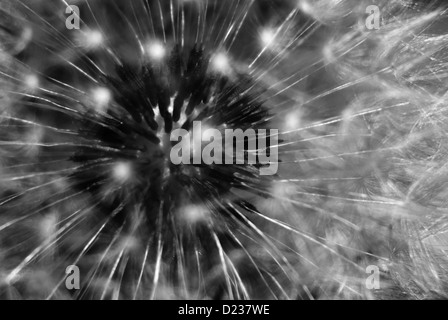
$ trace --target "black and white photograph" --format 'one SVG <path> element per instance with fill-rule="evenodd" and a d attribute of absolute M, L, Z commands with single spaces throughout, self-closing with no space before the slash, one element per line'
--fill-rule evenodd
<path fill-rule="evenodd" d="M 280 319 L 283 301 L 297 310 L 305 300 L 444 300 L 448 298 L 448 1 L 420 0 L 0 0 L 0 300 L 137 300 L 167 302 L 161 311 L 165 316 L 224 319 L 231 316 Z"/>

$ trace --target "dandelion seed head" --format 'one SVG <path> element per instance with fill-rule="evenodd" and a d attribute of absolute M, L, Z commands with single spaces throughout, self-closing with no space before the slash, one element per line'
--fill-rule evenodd
<path fill-rule="evenodd" d="M 52 213 L 54 214 L 50 214 L 42 219 L 40 221 L 38 226 L 39 230 L 38 230 L 42 238 L 45 239 L 51 238 L 51 237 L 57 229 L 57 220 L 58 222 L 57 214 Z"/>
<path fill-rule="evenodd" d="M 114 165 L 113 170 L 113 176 L 116 181 L 121 182 L 125 182 L 129 181 L 132 176 L 132 172 L 133 173 L 131 164 L 126 162 L 119 162 Z"/>
<path fill-rule="evenodd" d="M 103 111 L 105 107 L 107 107 L 111 101 L 112 97 L 112 95 L 109 89 L 104 87 L 98 87 L 92 90 L 92 97 L 95 104 L 95 108 L 100 111 Z"/>
<path fill-rule="evenodd" d="M 136 237 L 132 236 L 126 236 L 121 239 L 121 243 L 120 248 L 121 246 L 122 250 L 128 250 L 130 251 L 138 249 L 139 245 L 140 247 L 140 243 L 139 241 Z"/>
<path fill-rule="evenodd" d="M 0 108 L 9 107 L 0 117 L 0 255 L 0 294 L 13 291 L 22 297 L 94 299 L 186 298 L 221 299 L 374 299 L 379 292 L 370 293 L 365 287 L 365 267 L 387 261 L 386 296 L 391 290 L 412 298 L 446 297 L 446 217 L 446 116 L 447 87 L 446 32 L 433 27 L 444 13 L 425 14 L 398 0 L 378 1 L 383 19 L 380 31 L 366 31 L 362 23 L 366 17 L 364 0 L 308 1 L 254 1 L 250 0 L 168 1 L 79 1 L 84 26 L 73 43 L 62 20 L 51 3 L 24 0 L 26 17 L 0 13 L 0 43 L 6 44 L 0 55 Z M 211 140 L 206 129 L 278 129 L 279 143 L 271 147 L 279 153 L 279 169 L 277 175 L 261 177 L 259 164 L 224 165 L 197 163 L 174 164 L 169 157 L 174 144 L 169 137 L 176 128 L 192 135 L 194 121 L 202 121 L 202 140 Z M 64 285 L 65 268 L 74 263 L 86 270 L 81 289 L 68 298 Z M 23 37 L 24 23 L 34 31 L 32 38 Z M 190 143 L 189 160 L 201 150 Z M 37 81 L 26 82 L 28 74 L 38 75 Z"/>
<path fill-rule="evenodd" d="M 103 44 L 104 40 L 102 33 L 98 30 L 90 30 L 83 34 L 84 44 L 86 47 L 91 48 L 97 48 L 101 46 Z"/>
<path fill-rule="evenodd" d="M 185 208 L 181 209 L 181 219 L 185 221 L 188 225 L 193 225 L 204 222 L 210 217 L 210 215 L 207 209 L 201 206 L 195 206 L 189 205 L 191 206 L 186 206 Z"/>
<path fill-rule="evenodd" d="M 222 52 L 221 53 L 217 53 L 212 57 L 211 62 L 211 66 L 213 71 L 218 73 L 225 74 L 225 75 L 230 73 L 231 69 L 229 58 L 227 54 Z"/>
<path fill-rule="evenodd" d="M 290 130 L 298 129 L 300 127 L 301 123 L 301 113 L 295 111 L 290 113 L 285 116 L 285 130 L 289 131 Z"/>
<path fill-rule="evenodd" d="M 30 74 L 25 77 L 24 82 L 28 90 L 33 91 L 34 91 L 38 89 L 40 84 L 40 80 L 38 76 L 34 74 Z"/>
<path fill-rule="evenodd" d="M 300 9 L 305 13 L 309 14 L 313 12 L 312 6 L 310 5 L 309 1 L 304 0 L 300 0 L 297 2 Z"/>
<path fill-rule="evenodd" d="M 166 54 L 166 49 L 164 45 L 161 42 L 157 41 L 153 41 L 149 42 L 146 48 L 147 49 L 147 53 L 151 60 L 155 61 L 159 61 L 165 58 Z"/>
<path fill-rule="evenodd" d="M 274 30 L 270 28 L 266 28 L 262 30 L 260 34 L 260 39 L 262 43 L 262 45 L 267 47 L 270 46 L 274 45 L 275 37 L 275 30 Z"/>

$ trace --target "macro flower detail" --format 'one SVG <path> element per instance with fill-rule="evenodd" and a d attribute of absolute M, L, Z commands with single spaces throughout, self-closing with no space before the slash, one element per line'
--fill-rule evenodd
<path fill-rule="evenodd" d="M 447 75 L 445 11 L 440 3 L 423 4 L 419 1 L 227 0 L 82 0 L 76 1 L 6 0 L 0 6 L 0 297 L 6 299 L 332 299 L 443 298 L 447 296 L 446 253 L 446 173 L 447 147 L 446 131 Z M 367 8 L 374 5 L 381 17 L 372 28 L 366 28 Z M 80 282 L 67 286 L 67 270 L 75 270 Z M 79 19 L 79 28 L 67 28 L 67 19 Z M 263 168 L 276 167 L 272 174 L 262 174 Z M 204 151 L 217 161 L 202 160 Z M 231 141 L 223 141 L 232 130 Z M 69 9 L 75 4 L 80 12 Z"/>

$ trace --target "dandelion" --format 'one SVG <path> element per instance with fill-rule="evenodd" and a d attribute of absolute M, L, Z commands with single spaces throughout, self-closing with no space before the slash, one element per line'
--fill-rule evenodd
<path fill-rule="evenodd" d="M 446 31 L 437 24 L 446 14 L 437 6 L 424 7 L 398 1 L 376 1 L 382 17 L 380 30 L 368 30 L 365 25 L 367 1 L 214 1 L 155 1 L 83 0 L 76 3 L 80 10 L 80 30 L 65 28 L 67 1 L 50 5 L 43 1 L 9 0 L 0 9 L 0 37 L 7 46 L 0 50 L 0 122 L 0 295 L 5 298 L 72 299 L 363 299 L 390 297 L 423 298 L 446 297 L 446 167 L 446 114 L 447 90 Z M 193 164 L 173 164 L 169 156 L 172 148 L 171 133 L 178 128 L 191 132 L 195 122 L 224 133 L 226 129 L 278 130 L 278 143 L 263 148 L 279 154 L 279 173 L 268 176 L 259 175 L 260 164 Z M 373 264 L 381 270 L 381 289 L 373 291 L 366 288 L 366 269 Z M 67 266 L 80 267 L 80 290 L 69 290 L 64 286 Z"/>

